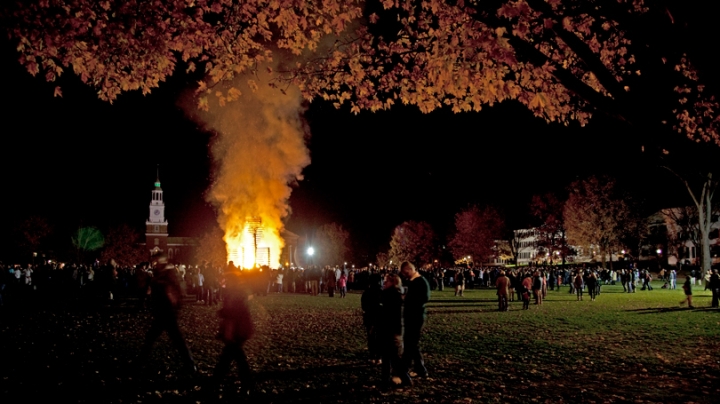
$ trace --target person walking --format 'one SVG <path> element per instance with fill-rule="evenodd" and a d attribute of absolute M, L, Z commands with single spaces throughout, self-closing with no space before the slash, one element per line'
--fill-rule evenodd
<path fill-rule="evenodd" d="M 680 305 L 683 305 L 686 301 L 687 303 L 689 308 L 693 309 L 694 307 L 692 304 L 692 276 L 688 275 L 685 282 L 682 286 L 686 297 L 683 301 L 680 302 Z"/>
<path fill-rule="evenodd" d="M 425 278 L 421 276 L 412 263 L 406 261 L 401 264 L 400 271 L 407 281 L 407 286 L 404 301 L 404 309 L 403 313 L 404 325 L 404 348 L 403 361 L 406 369 L 410 369 L 413 364 L 415 372 L 419 377 L 428 377 L 428 372 L 424 364 L 423 356 L 420 351 L 419 343 L 422 329 L 426 318 L 426 304 L 430 298 L 430 289 L 429 284 Z"/>
<path fill-rule="evenodd" d="M 591 301 L 595 301 L 596 293 L 596 288 L 598 281 L 594 272 L 591 271 L 588 276 L 587 278 L 587 282 L 586 284 Z"/>
<path fill-rule="evenodd" d="M 144 344 L 141 350 L 140 362 L 144 363 L 149 357 L 154 343 L 163 332 L 167 332 L 169 338 L 175 346 L 188 372 L 196 375 L 197 369 L 189 349 L 186 344 L 178 325 L 178 314 L 181 307 L 182 297 L 182 292 L 175 267 L 167 262 L 167 257 L 163 254 L 157 258 L 157 267 L 148 289 L 150 295 L 152 319 L 151 325 L 146 335 Z"/>
<path fill-rule="evenodd" d="M 218 313 L 220 320 L 220 327 L 217 338 L 225 344 L 218 360 L 213 375 L 213 383 L 216 387 L 222 384 L 230 369 L 232 362 L 236 362 L 241 382 L 241 395 L 249 395 L 255 387 L 255 381 L 244 351 L 244 343 L 251 338 L 254 333 L 254 327 L 248 303 L 250 296 L 245 286 L 241 281 L 239 271 L 232 271 L 226 275 L 226 288 L 222 308 Z"/>

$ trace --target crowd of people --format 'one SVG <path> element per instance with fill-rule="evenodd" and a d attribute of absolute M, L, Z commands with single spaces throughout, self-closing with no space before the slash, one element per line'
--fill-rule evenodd
<path fill-rule="evenodd" d="M 499 311 L 508 311 L 510 301 L 522 301 L 523 309 L 528 309 L 532 298 L 537 306 L 542 304 L 549 291 L 559 291 L 564 286 L 581 301 L 586 297 L 592 302 L 600 295 L 603 285 L 621 284 L 626 293 L 635 293 L 637 289 L 652 290 L 652 275 L 650 271 L 631 267 L 615 271 L 594 266 L 538 267 L 533 266 L 512 268 L 494 267 L 417 268 L 408 261 L 395 268 L 372 267 L 359 269 L 337 266 L 272 269 L 265 267 L 243 272 L 231 262 L 222 267 L 205 263 L 195 266 L 169 264 L 163 254 L 150 263 L 143 263 L 133 267 L 122 267 L 112 261 L 102 265 L 97 261 L 90 265 L 65 265 L 49 262 L 40 265 L 6 266 L 0 263 L 0 304 L 41 296 L 56 298 L 60 293 L 72 298 L 109 302 L 124 297 L 137 297 L 141 305 L 149 307 L 153 319 L 138 359 L 141 364 L 149 358 L 154 342 L 162 333 L 166 333 L 175 346 L 188 373 L 197 372 L 192 355 L 185 342 L 177 320 L 182 302 L 188 300 L 207 305 L 223 304 L 220 312 L 221 326 L 217 336 L 225 345 L 216 365 L 213 380 L 219 386 L 228 372 L 232 361 L 236 361 L 245 391 L 251 390 L 254 382 L 243 348 L 244 343 L 252 336 L 254 329 L 247 301 L 251 295 L 292 293 L 345 298 L 348 289 L 363 290 L 361 302 L 370 355 L 373 361 L 381 365 L 381 377 L 386 386 L 404 386 L 413 384 L 413 377 L 428 377 L 419 343 L 431 291 L 453 288 L 456 297 L 463 298 L 466 288 L 490 288 L 496 290 Z M 717 307 L 720 296 L 720 277 L 717 270 L 712 270 L 704 285 L 713 292 L 712 307 Z M 678 275 L 674 268 L 657 273 L 663 288 L 676 289 Z M 692 288 L 698 281 L 697 273 L 690 272 L 682 286 L 686 297 L 681 303 L 692 307 Z"/>
<path fill-rule="evenodd" d="M 0 305 L 32 298 L 64 296 L 67 299 L 78 299 L 106 303 L 129 297 L 146 301 L 148 287 L 157 270 L 152 263 L 147 262 L 132 266 L 122 266 L 112 261 L 103 264 L 96 260 L 91 264 L 66 264 L 48 261 L 41 264 L 13 265 L 0 264 Z M 301 293 L 345 297 L 349 289 L 364 290 L 370 274 L 367 268 L 359 269 L 336 266 L 311 266 L 307 268 L 291 267 L 275 269 L 263 267 L 250 271 L 243 271 L 255 294 L 266 295 L 270 293 Z M 196 302 L 207 305 L 217 305 L 222 299 L 228 269 L 236 269 L 232 263 L 228 266 L 218 266 L 205 262 L 197 265 L 173 264 L 179 278 L 181 290 L 184 297 L 192 296 Z"/>

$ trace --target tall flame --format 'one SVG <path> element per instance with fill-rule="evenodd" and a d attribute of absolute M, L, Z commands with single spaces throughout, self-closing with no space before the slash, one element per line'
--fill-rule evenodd
<path fill-rule="evenodd" d="M 304 109 L 300 92 L 297 88 L 292 87 L 281 90 L 268 87 L 269 74 L 260 72 L 256 75 L 240 75 L 231 83 L 243 93 L 239 99 L 224 106 L 217 105 L 217 101 L 211 102 L 209 112 L 191 114 L 217 134 L 211 148 L 216 165 L 214 181 L 206 198 L 218 208 L 218 221 L 224 232 L 224 239 L 227 245 L 228 259 L 246 268 L 261 265 L 259 261 L 267 261 L 271 267 L 279 267 L 281 251 L 285 244 L 279 234 L 283 228 L 283 220 L 289 212 L 288 199 L 292 190 L 288 184 L 302 179 L 302 169 L 311 162 L 304 138 L 306 132 L 302 115 Z M 258 240 L 252 236 L 256 222 L 261 223 L 261 238 L 257 246 Z M 252 246 L 259 257 L 242 253 L 250 251 Z"/>
<path fill-rule="evenodd" d="M 273 266 L 271 260 L 272 251 L 280 246 L 273 240 L 269 240 L 265 235 L 265 231 L 260 220 L 256 218 L 248 218 L 242 231 L 234 240 L 227 241 L 228 257 L 228 261 L 232 261 L 241 268 L 253 268 L 265 265 Z"/>

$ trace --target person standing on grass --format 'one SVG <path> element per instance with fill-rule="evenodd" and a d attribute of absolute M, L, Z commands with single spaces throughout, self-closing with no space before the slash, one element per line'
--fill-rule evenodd
<path fill-rule="evenodd" d="M 420 337 L 426 316 L 426 310 L 425 306 L 430 298 L 430 289 L 429 284 L 425 278 L 421 276 L 412 263 L 406 261 L 401 264 L 400 271 L 402 275 L 406 278 L 406 292 L 404 300 L 404 309 L 403 313 L 404 325 L 404 344 L 405 346 L 403 358 L 405 369 L 409 369 L 414 362 L 414 369 L 419 377 L 427 377 L 428 373 L 419 346 Z"/>
<path fill-rule="evenodd" d="M 675 269 L 671 269 L 668 276 L 669 277 L 670 285 L 670 289 L 676 289 L 677 273 Z"/>
<path fill-rule="evenodd" d="M 497 292 L 499 307 L 499 311 L 508 311 L 508 296 L 510 287 L 510 283 L 509 278 L 505 275 L 505 271 L 500 271 L 498 278 L 496 280 L 496 284 Z"/>
<path fill-rule="evenodd" d="M 460 269 L 456 271 L 455 276 L 455 296 L 463 296 L 463 292 L 465 284 L 465 278 L 462 269 Z"/>
<path fill-rule="evenodd" d="M 573 281 L 573 285 L 577 293 L 577 299 L 578 301 L 582 301 L 583 293 L 583 278 L 581 272 L 582 271 L 578 271 Z"/>
<path fill-rule="evenodd" d="M 327 285 L 327 289 L 329 297 L 333 298 L 335 294 L 336 284 L 335 272 L 333 269 L 329 268 L 326 273 L 326 276 L 325 281 Z"/>
<path fill-rule="evenodd" d="M 523 277 L 523 278 L 521 282 L 521 286 L 528 291 L 529 294 L 532 289 L 532 276 L 528 273 L 526 273 Z"/>
<path fill-rule="evenodd" d="M 715 308 L 719 308 L 720 290 L 720 276 L 717 269 L 713 269 L 708 283 L 707 284 L 711 290 L 712 296 L 712 300 L 711 307 Z"/>
<path fill-rule="evenodd" d="M 680 306 L 686 302 L 688 303 L 688 307 L 692 309 L 695 307 L 692 304 L 692 284 L 691 277 L 692 276 L 688 275 L 685 282 L 682 286 L 686 297 L 683 301 L 680 302 Z"/>
<path fill-rule="evenodd" d="M 385 276 L 385 280 L 381 294 L 381 305 L 378 326 L 378 337 L 382 359 L 382 382 L 386 387 L 397 385 L 392 381 L 391 376 L 399 377 L 401 385 L 411 385 L 412 381 L 407 372 L 407 368 L 402 364 L 401 357 L 403 353 L 403 311 L 402 282 L 399 276 L 395 274 L 389 274 Z"/>
<path fill-rule="evenodd" d="M 523 310 L 529 310 L 530 296 L 530 290 L 524 286 L 522 286 L 522 289 L 520 293 L 519 293 L 521 297 L 523 304 Z"/>
<path fill-rule="evenodd" d="M 540 271 L 536 271 L 533 278 L 533 282 L 532 286 L 535 299 L 535 305 L 542 305 L 543 293 L 542 295 L 543 282 L 542 277 Z"/>
<path fill-rule="evenodd" d="M 346 297 L 347 289 L 347 276 L 343 273 L 342 272 L 338 280 L 338 285 L 337 285 L 342 299 Z"/>

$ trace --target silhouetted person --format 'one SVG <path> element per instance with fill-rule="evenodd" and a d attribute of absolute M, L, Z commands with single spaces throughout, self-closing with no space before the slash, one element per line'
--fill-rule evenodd
<path fill-rule="evenodd" d="M 241 282 L 241 278 L 237 270 L 226 274 L 226 290 L 222 309 L 218 312 L 221 319 L 220 329 L 217 337 L 225 344 L 219 358 L 213 375 L 214 383 L 220 385 L 228 373 L 233 360 L 237 363 L 239 375 L 242 381 L 242 392 L 247 395 L 254 387 L 253 375 L 250 369 L 243 347 L 244 343 L 254 334 L 254 328 L 248 304 L 249 297 L 246 286 Z"/>
<path fill-rule="evenodd" d="M 147 333 L 144 345 L 141 351 L 140 361 L 148 361 L 154 342 L 163 332 L 167 332 L 169 338 L 175 346 L 188 372 L 195 374 L 197 370 L 190 352 L 185 342 L 178 325 L 178 314 L 182 301 L 182 293 L 177 272 L 174 266 L 167 263 L 167 256 L 161 255 L 157 260 L 157 267 L 148 290 L 151 303 L 152 323 Z"/>
<path fill-rule="evenodd" d="M 717 269 L 713 269 L 710 277 L 710 281 L 708 283 L 708 287 L 711 289 L 712 295 L 711 307 L 715 308 L 719 308 L 720 290 L 720 276 Z"/>
<path fill-rule="evenodd" d="M 392 380 L 391 376 L 399 377 L 402 385 L 410 385 L 412 382 L 407 372 L 407 367 L 402 364 L 401 357 L 403 353 L 403 310 L 402 283 L 400 277 L 394 274 L 388 274 L 385 278 L 384 288 L 381 293 L 381 297 L 382 305 L 380 309 L 380 313 L 378 325 L 378 337 L 382 355 L 382 381 L 384 385 L 391 386 L 395 384 Z"/>
<path fill-rule="evenodd" d="M 426 315 L 425 305 L 429 301 L 430 295 L 430 289 L 429 284 L 425 278 L 421 276 L 412 263 L 406 261 L 402 263 L 400 270 L 402 274 L 407 280 L 405 284 L 407 289 L 404 300 L 404 309 L 403 313 L 404 323 L 404 349 L 403 360 L 407 370 L 414 364 L 415 373 L 420 377 L 427 377 L 428 373 L 419 347 L 419 342 Z"/>

